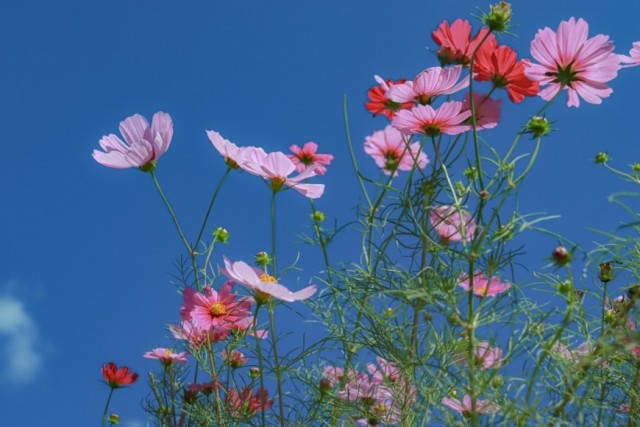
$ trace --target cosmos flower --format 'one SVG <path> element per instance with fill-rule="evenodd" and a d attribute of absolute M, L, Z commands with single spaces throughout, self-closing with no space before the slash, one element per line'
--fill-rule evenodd
<path fill-rule="evenodd" d="M 444 64 L 448 64 L 452 63 L 466 65 L 470 63 L 472 54 L 478 47 L 481 41 L 486 38 L 478 51 L 477 55 L 483 51 L 494 51 L 498 44 L 496 38 L 492 33 L 487 36 L 488 30 L 483 27 L 472 40 L 471 35 L 471 25 L 467 20 L 457 19 L 450 26 L 447 21 L 443 21 L 437 29 L 432 32 L 432 38 L 440 47 L 437 53 L 439 60 Z"/>
<path fill-rule="evenodd" d="M 153 117 L 151 127 L 143 116 L 136 114 L 121 122 L 119 128 L 126 142 L 122 141 L 118 136 L 111 134 L 103 137 L 99 142 L 103 151 L 94 150 L 92 156 L 97 162 L 105 166 L 115 168 L 126 168 L 137 167 L 144 171 L 151 171 L 155 169 L 158 159 L 168 150 L 173 134 L 173 124 L 170 116 L 163 112 L 157 112 Z"/>
<path fill-rule="evenodd" d="M 447 68 L 437 67 L 427 68 L 415 77 L 413 81 L 392 85 L 386 93 L 386 97 L 398 103 L 415 102 L 423 105 L 430 104 L 435 96 L 455 93 L 469 85 L 469 80 L 466 78 L 458 82 L 463 67 L 459 65 Z"/>
<path fill-rule="evenodd" d="M 220 153 L 229 167 L 234 169 L 238 169 L 244 155 L 246 148 L 256 148 L 254 147 L 239 147 L 221 136 L 221 134 L 215 131 L 207 131 L 207 135 L 209 139 L 218 152 Z"/>
<path fill-rule="evenodd" d="M 229 352 L 228 353 L 226 349 L 221 352 L 221 356 L 224 361 L 230 366 L 235 369 L 244 366 L 247 362 L 248 358 L 242 353 L 236 350 Z"/>
<path fill-rule="evenodd" d="M 243 261 L 232 262 L 225 256 L 224 261 L 225 268 L 220 270 L 220 272 L 236 283 L 241 285 L 256 292 L 256 297 L 260 299 L 271 297 L 285 301 L 292 302 L 307 299 L 317 292 L 317 288 L 315 284 L 296 292 L 292 292 L 284 286 L 278 283 L 275 278 L 265 273 L 257 274 L 259 273 Z"/>
<path fill-rule="evenodd" d="M 186 352 L 174 353 L 171 349 L 163 348 L 157 348 L 147 352 L 143 356 L 144 358 L 160 360 L 161 363 L 168 366 L 174 363 L 178 363 L 182 364 L 187 363 L 186 355 L 187 357 L 188 353 Z"/>
<path fill-rule="evenodd" d="M 605 84 L 615 78 L 620 67 L 620 56 L 613 52 L 614 46 L 607 36 L 600 34 L 588 39 L 588 24 L 581 18 L 576 20 L 572 17 L 567 21 L 563 21 L 559 24 L 557 33 L 547 27 L 539 30 L 531 44 L 531 54 L 540 64 L 525 62 L 525 74 L 527 78 L 539 82 L 541 86 L 548 86 L 539 92 L 539 96 L 546 100 L 550 100 L 562 90 L 567 90 L 567 105 L 579 107 L 581 97 L 587 102 L 593 104 L 600 104 L 603 98 L 608 97 L 613 91 Z"/>
<path fill-rule="evenodd" d="M 385 80 L 376 75 L 374 78 L 379 85 L 370 88 L 367 95 L 368 95 L 369 101 L 365 103 L 365 108 L 375 116 L 381 114 L 391 120 L 394 116 L 396 111 L 403 109 L 407 109 L 413 106 L 413 102 L 398 103 L 388 98 L 386 94 L 390 87 L 395 85 L 404 83 L 407 80 L 401 79 L 396 81 L 390 80 Z"/>
<path fill-rule="evenodd" d="M 494 347 L 488 342 L 480 341 L 475 343 L 474 353 L 475 365 L 480 367 L 483 369 L 499 368 L 503 366 L 505 361 L 502 359 L 503 353 L 502 349 L 498 347 Z M 469 354 L 465 351 L 459 354 L 457 361 L 463 364 L 468 364 L 467 355 Z"/>
<path fill-rule="evenodd" d="M 106 383 L 113 389 L 123 387 L 131 384 L 138 380 L 138 373 L 130 372 L 130 368 L 125 366 L 118 368 L 114 362 L 110 362 L 103 365 L 101 369 L 101 373 Z"/>
<path fill-rule="evenodd" d="M 330 154 L 318 154 L 317 151 L 318 145 L 314 142 L 306 142 L 301 149 L 298 145 L 292 145 L 288 148 L 293 154 L 287 157 L 293 162 L 296 167 L 297 172 L 303 172 L 307 169 L 311 169 L 318 175 L 324 175 L 326 172 L 326 166 L 330 164 L 334 157 Z"/>
<path fill-rule="evenodd" d="M 473 241 L 476 226 L 472 216 L 466 211 L 450 205 L 441 205 L 432 209 L 430 213 L 430 222 L 436 232 L 444 243 L 465 241 L 466 242 Z"/>
<path fill-rule="evenodd" d="M 316 172 L 312 168 L 308 168 L 295 177 L 289 178 L 289 175 L 296 170 L 296 166 L 284 153 L 280 152 L 267 153 L 260 149 L 252 147 L 251 151 L 247 147 L 247 151 L 239 165 L 244 170 L 250 173 L 261 177 L 267 181 L 274 192 L 280 191 L 284 186 L 292 188 L 307 197 L 313 199 L 321 197 L 324 191 L 324 184 L 312 184 L 302 183 L 303 180 L 315 176 Z"/>
<path fill-rule="evenodd" d="M 469 395 L 465 395 L 462 402 L 454 398 L 443 398 L 441 402 L 443 404 L 467 417 L 471 415 L 472 407 L 471 397 Z M 500 406 L 493 402 L 490 401 L 476 400 L 476 412 L 479 414 L 492 414 L 497 412 L 500 410 Z"/>
<path fill-rule="evenodd" d="M 399 170 L 404 171 L 408 171 L 416 167 L 423 170 L 429 162 L 428 158 L 420 149 L 419 142 L 409 143 L 410 137 L 403 134 L 395 128 L 388 124 L 384 130 L 375 132 L 371 135 L 365 138 L 364 151 L 373 158 L 377 166 L 387 175 L 397 176 Z"/>
<path fill-rule="evenodd" d="M 223 326 L 229 328 L 235 323 L 250 315 L 250 309 L 253 302 L 250 298 L 244 298 L 236 299 L 237 294 L 232 294 L 231 290 L 233 283 L 229 281 L 223 284 L 217 293 L 209 286 L 205 286 L 202 293 L 198 292 L 194 289 L 189 287 L 185 288 L 183 292 L 183 305 L 181 309 L 181 315 L 182 319 L 192 322 L 202 329 L 209 329 L 214 326 Z"/>
<path fill-rule="evenodd" d="M 473 92 L 474 105 L 476 121 L 476 130 L 490 129 L 496 127 L 500 120 L 502 99 L 495 100 L 488 95 L 475 92 Z M 469 93 L 466 93 L 462 102 L 462 111 L 471 111 L 471 106 Z M 471 116 L 465 121 L 465 124 L 472 125 Z"/>
<path fill-rule="evenodd" d="M 539 90 L 539 82 L 531 80 L 525 76 L 525 66 L 523 61 L 517 61 L 517 55 L 515 51 L 507 46 L 500 46 L 494 50 L 482 50 L 477 56 L 474 65 L 474 78 L 479 81 L 491 81 L 496 88 L 502 88 L 506 89 L 509 99 L 515 103 L 519 103 L 524 100 L 525 96 L 535 96 Z"/>
<path fill-rule="evenodd" d="M 621 55 L 621 60 L 624 64 L 623 67 L 627 67 L 636 66 L 640 65 L 640 41 L 633 42 L 633 46 L 629 53 L 629 56 Z"/>
<path fill-rule="evenodd" d="M 392 126 L 404 133 L 411 134 L 424 134 L 431 137 L 437 136 L 441 134 L 456 135 L 465 132 L 471 127 L 462 123 L 472 115 L 470 111 L 463 111 L 463 106 L 462 102 L 454 101 L 450 101 L 442 104 L 439 108 L 435 109 L 430 105 L 419 105 L 410 110 L 403 110 L 398 112 L 392 122 Z"/>
<path fill-rule="evenodd" d="M 202 328 L 188 320 L 182 320 L 179 325 L 169 325 L 169 329 L 176 339 L 185 340 L 189 343 L 191 349 L 198 350 L 204 345 L 208 343 L 215 343 L 223 340 L 229 337 L 231 330 L 230 324 L 219 325 L 221 324 L 214 325 L 208 329 Z"/>
<path fill-rule="evenodd" d="M 484 273 L 476 272 L 473 277 L 473 287 L 472 292 L 479 297 L 493 297 L 507 291 L 512 285 L 508 282 L 502 282 L 499 278 L 494 276 L 489 279 L 486 277 Z M 458 278 L 458 285 L 466 291 L 470 291 L 470 281 L 467 275 L 463 275 Z"/>
<path fill-rule="evenodd" d="M 273 399 L 268 399 L 268 392 L 264 389 L 260 389 L 256 392 L 252 389 L 248 387 L 239 391 L 234 389 L 228 389 L 225 400 L 225 405 L 229 411 L 231 413 L 235 416 L 243 418 L 252 416 L 259 411 L 270 409 L 273 404 Z"/>

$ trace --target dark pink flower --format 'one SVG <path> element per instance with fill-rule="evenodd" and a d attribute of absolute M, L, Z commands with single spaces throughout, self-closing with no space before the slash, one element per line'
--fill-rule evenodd
<path fill-rule="evenodd" d="M 404 83 L 394 85 L 387 91 L 386 96 L 393 101 L 399 103 L 414 102 L 420 104 L 430 104 L 435 96 L 455 93 L 469 85 L 469 80 L 465 78 L 458 82 L 462 70 L 462 66 L 455 66 L 449 68 L 435 67 L 427 68 L 415 77 L 413 81 L 408 81 Z"/>
<path fill-rule="evenodd" d="M 546 100 L 550 100 L 562 90 L 567 90 L 567 106 L 580 106 L 580 97 L 590 104 L 600 104 L 603 98 L 608 97 L 613 91 L 605 84 L 615 78 L 620 67 L 621 57 L 613 52 L 614 46 L 607 36 L 600 34 L 588 39 L 588 24 L 581 18 L 576 20 L 572 17 L 567 21 L 563 21 L 559 24 L 557 33 L 547 27 L 539 30 L 531 44 L 531 54 L 541 64 L 525 63 L 525 75 L 530 79 L 539 82 L 541 86 L 548 86 L 539 92 L 539 96 Z"/>
<path fill-rule="evenodd" d="M 118 368 L 114 362 L 110 362 L 102 365 L 101 373 L 106 383 L 113 389 L 123 387 L 131 384 L 138 380 L 138 373 L 130 372 L 130 368 L 125 366 Z"/>
<path fill-rule="evenodd" d="M 163 348 L 157 348 L 147 352 L 143 356 L 144 358 L 160 360 L 161 363 L 168 366 L 174 363 L 178 363 L 182 364 L 187 363 L 186 355 L 187 357 L 188 353 L 186 352 L 174 353 L 171 349 Z"/>
<path fill-rule="evenodd" d="M 365 138 L 364 148 L 365 152 L 373 158 L 376 163 L 386 175 L 390 175 L 397 176 L 399 170 L 408 171 L 415 168 L 424 169 L 429 161 L 426 155 L 420 149 L 420 145 L 418 142 L 410 143 L 410 136 L 404 135 L 394 127 L 387 125 L 384 130 L 375 132 L 374 134 Z"/>
<path fill-rule="evenodd" d="M 169 325 L 169 329 L 176 339 L 187 340 L 192 349 L 197 350 L 207 343 L 214 343 L 227 339 L 231 331 L 231 326 L 228 324 L 221 325 L 221 324 L 211 326 L 210 328 L 202 328 L 188 320 L 184 320 L 178 325 Z"/>
<path fill-rule="evenodd" d="M 330 154 L 318 154 L 317 151 L 318 145 L 314 142 L 306 142 L 301 149 L 298 145 L 292 145 L 288 148 L 294 155 L 288 155 L 289 159 L 295 164 L 297 172 L 303 172 L 307 169 L 312 169 L 317 175 L 324 175 L 326 172 L 326 166 L 330 164 L 334 157 Z"/>
<path fill-rule="evenodd" d="M 401 79 L 396 81 L 390 80 L 385 80 L 376 75 L 374 77 L 379 86 L 373 86 L 368 92 L 369 101 L 365 103 L 365 108 L 375 116 L 381 114 L 392 120 L 397 110 L 410 108 L 413 106 L 413 102 L 398 103 L 390 99 L 386 96 L 386 92 L 394 85 L 403 83 L 407 80 Z"/>
<path fill-rule="evenodd" d="M 273 399 L 268 399 L 268 394 L 266 390 L 260 389 L 256 392 L 250 388 L 245 388 L 239 391 L 233 389 L 229 389 L 226 396 L 225 405 L 231 414 L 240 418 L 246 418 L 251 417 L 257 413 L 257 412 L 269 409 L 273 404 Z"/>
<path fill-rule="evenodd" d="M 202 293 L 198 292 L 192 288 L 188 287 L 183 290 L 183 305 L 181 309 L 181 316 L 183 320 L 189 321 L 196 325 L 200 328 L 206 330 L 216 326 L 223 326 L 229 328 L 235 323 L 250 315 L 250 310 L 253 300 L 249 298 L 242 298 L 236 299 L 237 295 L 230 293 L 233 283 L 229 281 L 223 284 L 218 293 L 209 286 L 205 286 Z"/>
<path fill-rule="evenodd" d="M 463 106 L 462 102 L 454 101 L 450 101 L 442 104 L 439 108 L 435 109 L 430 105 L 418 105 L 410 110 L 403 110 L 398 112 L 392 122 L 393 127 L 406 134 L 424 134 L 431 137 L 437 136 L 441 134 L 456 135 L 465 132 L 471 127 L 462 123 L 472 115 L 470 111 L 463 111 Z"/>
<path fill-rule="evenodd" d="M 430 222 L 436 232 L 444 243 L 465 241 L 466 242 L 473 241 L 476 226 L 472 216 L 465 210 L 449 205 L 441 205 L 432 209 L 430 215 Z"/>
<path fill-rule="evenodd" d="M 484 50 L 491 51 L 497 48 L 498 43 L 495 37 L 492 33 L 487 35 L 488 29 L 482 28 L 472 40 L 471 35 L 471 25 L 467 20 L 457 19 L 451 25 L 445 20 L 432 34 L 432 38 L 440 47 L 437 53 L 438 57 L 443 64 L 455 63 L 457 64 L 468 65 L 475 50 L 478 49 L 477 55 Z M 478 50 L 479 45 L 486 36 L 486 39 Z"/>
<path fill-rule="evenodd" d="M 476 130 L 490 129 L 496 127 L 500 120 L 502 99 L 497 100 L 493 99 L 488 95 L 475 92 L 473 94 L 474 106 L 476 121 Z M 469 92 L 464 95 L 462 111 L 467 111 L 471 112 L 471 106 Z M 472 125 L 472 120 L 470 116 L 465 122 L 465 124 Z"/>
<path fill-rule="evenodd" d="M 247 357 L 242 353 L 238 351 L 234 350 L 228 353 L 226 349 L 221 352 L 222 358 L 227 364 L 233 368 L 238 368 L 244 366 L 247 362 Z"/>
<path fill-rule="evenodd" d="M 137 167 L 144 171 L 150 171 L 154 169 L 159 158 L 168 150 L 173 134 L 173 124 L 170 116 L 163 112 L 157 112 L 153 117 L 151 127 L 143 116 L 136 114 L 121 121 L 119 129 L 126 142 L 122 141 L 118 136 L 111 134 L 103 137 L 99 143 L 103 151 L 94 150 L 92 155 L 94 159 L 102 165 L 114 168 L 126 168 Z"/>
<path fill-rule="evenodd" d="M 220 270 L 220 272 L 236 283 L 256 292 L 256 298 L 264 299 L 270 297 L 289 302 L 297 301 L 307 299 L 317 292 L 317 287 L 313 285 L 296 292 L 292 292 L 284 286 L 278 283 L 275 278 L 265 273 L 258 274 L 258 272 L 243 261 L 232 262 L 225 256 L 224 261 L 225 268 Z"/>
<path fill-rule="evenodd" d="M 473 277 L 472 292 L 479 297 L 493 297 L 507 291 L 512 285 L 508 282 L 502 282 L 499 278 L 494 276 L 489 279 L 482 272 L 476 272 Z M 468 275 L 463 275 L 458 278 L 458 285 L 466 291 L 470 291 L 471 285 Z"/>
<path fill-rule="evenodd" d="M 460 413 L 465 417 L 470 417 L 472 410 L 472 403 L 470 395 L 465 395 L 462 402 L 454 398 L 443 398 L 441 403 Z M 476 412 L 479 414 L 492 414 L 497 412 L 500 410 L 500 406 L 493 402 L 490 401 L 476 400 Z"/>

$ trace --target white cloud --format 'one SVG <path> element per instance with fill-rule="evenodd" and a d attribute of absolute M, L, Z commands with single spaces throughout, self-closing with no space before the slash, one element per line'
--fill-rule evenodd
<path fill-rule="evenodd" d="M 18 384 L 23 384 L 31 382 L 36 379 L 42 364 L 42 357 L 36 350 L 39 337 L 37 325 L 25 309 L 21 301 L 9 295 L 0 295 L 0 364 L 3 368 L 2 379 Z"/>

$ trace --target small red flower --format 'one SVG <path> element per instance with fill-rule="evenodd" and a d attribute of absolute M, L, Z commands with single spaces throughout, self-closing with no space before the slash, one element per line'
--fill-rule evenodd
<path fill-rule="evenodd" d="M 375 116 L 381 114 L 385 116 L 390 120 L 394 118 L 396 111 L 404 109 L 408 109 L 413 106 L 413 102 L 406 102 L 402 103 L 396 102 L 388 98 L 386 94 L 389 88 L 397 84 L 405 83 L 406 79 L 401 79 L 396 81 L 390 80 L 385 80 L 378 76 L 375 76 L 375 80 L 378 82 L 378 86 L 371 87 L 368 92 L 368 97 L 369 101 L 365 103 L 365 108 Z"/>
<path fill-rule="evenodd" d="M 102 365 L 101 371 L 103 378 L 112 389 L 123 387 L 133 383 L 139 378 L 137 373 L 130 372 L 130 368 L 125 366 L 118 368 L 114 362 L 110 362 Z"/>
<path fill-rule="evenodd" d="M 523 61 L 517 61 L 517 55 L 515 51 L 507 46 L 500 46 L 496 49 L 492 50 L 480 50 L 477 55 L 474 65 L 474 78 L 479 81 L 491 81 L 496 88 L 502 88 L 506 89 L 510 100 L 515 103 L 519 103 L 523 101 L 526 96 L 535 96 L 539 91 L 539 83 L 528 79 L 524 73 L 525 66 Z"/>
<path fill-rule="evenodd" d="M 481 51 L 487 51 L 491 52 L 497 48 L 497 40 L 493 34 L 487 34 L 489 30 L 487 28 L 483 28 L 477 33 L 475 37 L 471 38 L 471 26 L 468 20 L 457 19 L 451 25 L 446 21 L 442 22 L 436 31 L 432 32 L 432 38 L 441 48 L 437 51 L 437 55 L 442 64 L 455 64 L 468 65 L 474 52 L 477 49 L 476 57 Z M 483 43 L 478 50 L 479 42 Z"/>

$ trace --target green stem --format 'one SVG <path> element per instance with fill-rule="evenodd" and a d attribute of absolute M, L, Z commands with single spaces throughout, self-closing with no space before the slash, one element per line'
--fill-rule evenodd
<path fill-rule="evenodd" d="M 116 389 L 112 387 L 110 387 L 110 391 L 105 406 L 102 418 L 102 427 L 105 427 L 106 425 L 108 409 L 113 392 Z"/>
<path fill-rule="evenodd" d="M 261 302 L 257 302 L 253 322 L 253 329 L 255 337 L 256 343 L 256 349 L 258 362 L 260 387 L 261 391 L 265 390 L 264 385 L 264 369 L 263 356 L 261 346 L 261 339 L 259 336 L 257 326 L 257 322 L 259 310 L 261 306 Z M 266 426 L 266 414 L 265 412 L 266 400 L 263 392 L 260 393 L 261 399 L 260 403 L 261 415 L 261 426 L 264 427 Z"/>
<path fill-rule="evenodd" d="M 203 234 L 206 227 L 207 222 L 218 194 L 226 180 L 229 174 L 232 169 L 228 167 L 225 172 L 223 176 L 219 182 L 215 190 L 206 213 L 200 230 L 194 244 L 194 248 L 197 248 L 201 240 Z"/>
<path fill-rule="evenodd" d="M 280 426 L 284 427 L 284 419 L 285 421 L 284 412 L 283 392 L 282 381 L 282 376 L 281 367 L 279 361 L 279 356 L 277 350 L 277 342 L 275 328 L 274 308 L 275 304 L 273 301 L 270 301 L 268 307 L 271 333 L 272 353 L 273 353 L 275 366 L 274 366 L 277 382 L 277 386 L 279 409 Z"/>

